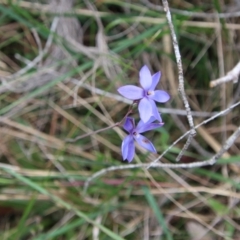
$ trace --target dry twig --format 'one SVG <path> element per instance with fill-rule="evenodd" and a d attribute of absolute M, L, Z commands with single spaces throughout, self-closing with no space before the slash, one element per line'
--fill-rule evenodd
<path fill-rule="evenodd" d="M 163 163 L 157 163 L 170 149 L 182 139 L 189 134 L 191 130 L 187 132 L 184 134 L 179 138 L 170 146 L 153 162 L 149 164 L 150 163 L 140 164 L 131 164 L 118 166 L 114 166 L 107 168 L 101 170 L 92 175 L 91 177 L 86 180 L 84 189 L 86 191 L 88 187 L 90 182 L 94 179 L 109 172 L 113 171 L 130 169 L 139 168 L 176 168 L 174 169 L 181 168 L 193 168 L 206 166 L 215 164 L 218 159 L 232 146 L 235 141 L 240 135 L 240 127 L 238 127 L 234 133 L 230 136 L 217 154 L 216 154 L 208 160 L 199 162 L 175 164 Z M 240 100 L 239 102 L 222 111 L 214 116 L 204 121 L 196 126 L 195 125 L 195 129 L 196 129 L 205 124 L 222 115 L 223 115 L 227 114 L 230 110 L 240 105 Z"/>
<path fill-rule="evenodd" d="M 147 164 L 149 163 L 141 164 L 131 164 L 118 166 L 114 166 L 107 168 L 101 170 L 92 175 L 91 177 L 87 179 L 85 183 L 84 190 L 86 192 L 90 182 L 94 179 L 102 175 L 112 171 L 129 169 L 142 168 L 150 168 L 148 167 L 157 168 L 170 168 L 174 169 L 181 168 L 187 168 L 185 169 L 201 167 L 215 164 L 218 159 L 232 146 L 234 142 L 240 135 L 240 127 L 238 127 L 236 131 L 230 136 L 222 147 L 220 151 L 208 160 L 206 161 L 189 163 L 185 164 L 185 163 L 176 164 L 166 163 L 157 163 Z"/>
<path fill-rule="evenodd" d="M 168 2 L 167 0 L 162 0 L 163 6 L 166 13 L 166 16 L 170 30 L 172 38 L 173 46 L 176 58 L 178 68 L 179 86 L 179 91 L 181 96 L 186 110 L 187 116 L 188 121 L 191 129 L 187 139 L 186 143 L 176 159 L 176 161 L 179 161 L 184 153 L 188 148 L 190 144 L 193 137 L 195 136 L 196 132 L 194 128 L 194 124 L 193 119 L 191 112 L 191 111 L 186 95 L 184 88 L 184 80 L 182 64 L 180 51 L 179 48 L 177 39 L 172 21 L 170 12 Z"/>
<path fill-rule="evenodd" d="M 238 78 L 240 74 L 240 61 L 235 67 L 224 76 L 219 78 L 215 80 L 212 80 L 210 83 L 210 87 L 214 87 L 220 84 L 225 83 L 231 81 L 233 81 L 235 84 L 238 80 Z"/>

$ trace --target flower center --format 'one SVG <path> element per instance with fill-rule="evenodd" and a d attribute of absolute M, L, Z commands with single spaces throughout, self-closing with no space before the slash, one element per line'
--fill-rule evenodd
<path fill-rule="evenodd" d="M 152 95 L 153 93 L 153 91 L 149 91 L 148 90 L 147 95 Z"/>

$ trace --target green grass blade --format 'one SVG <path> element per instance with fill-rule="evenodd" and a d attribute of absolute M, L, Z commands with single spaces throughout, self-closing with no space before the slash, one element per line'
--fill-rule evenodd
<path fill-rule="evenodd" d="M 10 239 L 16 240 L 21 239 L 21 237 L 23 233 L 26 226 L 25 227 L 25 222 L 26 222 L 28 217 L 31 212 L 31 211 L 34 206 L 35 200 L 34 196 L 28 204 L 23 214 L 22 218 L 21 218 L 17 227 L 16 233 L 14 234 L 13 238 Z"/>
<path fill-rule="evenodd" d="M 156 201 L 151 193 L 147 187 L 143 187 L 143 190 L 145 194 L 145 196 L 155 215 L 166 236 L 168 240 L 173 240 L 173 239 L 169 230 L 168 229 L 164 219 L 164 217 L 161 211 L 160 210 L 158 205 Z"/>

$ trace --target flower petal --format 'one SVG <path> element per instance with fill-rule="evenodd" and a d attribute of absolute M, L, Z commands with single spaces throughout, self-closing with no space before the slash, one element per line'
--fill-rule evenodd
<path fill-rule="evenodd" d="M 166 102 L 170 99 L 170 95 L 166 92 L 162 90 L 157 90 L 152 93 L 154 94 L 149 95 L 149 99 L 150 98 L 158 102 L 162 103 Z"/>
<path fill-rule="evenodd" d="M 129 143 L 128 153 L 127 158 L 128 162 L 131 162 L 133 159 L 135 153 L 135 149 L 134 140 L 132 137 L 132 139 Z"/>
<path fill-rule="evenodd" d="M 139 121 L 136 128 L 135 127 L 136 132 L 140 133 L 141 129 L 145 127 L 144 126 L 153 122 L 156 120 L 154 116 L 151 116 L 147 122 L 145 123 L 141 120 Z"/>
<path fill-rule="evenodd" d="M 134 136 L 135 139 L 139 145 L 151 152 L 155 152 L 156 154 L 156 150 L 154 146 L 150 140 L 149 140 L 145 137 L 140 134 L 136 134 L 138 135 Z"/>
<path fill-rule="evenodd" d="M 165 124 L 163 123 L 157 122 L 159 123 L 150 123 L 144 124 L 139 127 L 139 124 L 136 129 L 137 133 L 141 133 L 155 129 L 163 126 Z M 155 121 L 155 118 L 154 119 Z"/>
<path fill-rule="evenodd" d="M 143 122 L 142 120 L 139 121 L 136 128 L 135 127 L 136 133 L 137 131 L 139 134 L 142 129 L 143 127 L 144 129 L 145 125 L 148 125 L 154 122 L 156 119 L 154 116 L 151 116 L 147 122 Z"/>
<path fill-rule="evenodd" d="M 159 114 L 157 106 L 155 102 L 155 101 L 150 98 L 148 99 L 152 107 L 152 115 L 151 116 L 155 117 L 155 120 L 159 120 L 157 121 L 162 122 L 161 118 Z"/>
<path fill-rule="evenodd" d="M 127 117 L 123 126 L 124 129 L 130 133 L 131 131 L 132 133 L 132 131 L 135 127 L 135 122 L 134 118 L 131 117 Z"/>
<path fill-rule="evenodd" d="M 150 101 L 146 98 L 142 98 L 139 103 L 138 108 L 141 120 L 146 123 L 148 121 L 152 114 L 152 105 Z"/>
<path fill-rule="evenodd" d="M 141 99 L 144 95 L 144 90 L 142 88 L 132 85 L 125 85 L 127 86 L 123 86 L 119 88 L 118 87 L 118 92 L 123 96 L 131 100 L 136 100 Z"/>
<path fill-rule="evenodd" d="M 159 81 L 161 76 L 161 72 L 159 72 L 155 73 L 152 77 L 152 84 L 149 90 L 153 91 L 156 87 Z"/>
<path fill-rule="evenodd" d="M 152 107 L 153 111 L 152 109 L 152 114 L 155 119 L 156 120 L 160 122 L 161 124 L 163 122 L 159 112 L 156 105 L 154 101 L 153 100 L 154 106 Z"/>
<path fill-rule="evenodd" d="M 133 142 L 133 138 L 132 135 L 127 135 L 129 136 L 126 136 L 123 140 L 121 148 L 122 152 L 123 159 L 125 160 L 127 159 L 129 154 L 129 150 L 132 150 L 130 149 L 131 147 L 131 142 Z"/>
<path fill-rule="evenodd" d="M 139 74 L 140 78 L 140 83 L 143 88 L 143 89 L 147 91 L 151 87 L 152 83 L 152 77 L 150 71 L 146 65 L 144 65 L 140 70 Z"/>

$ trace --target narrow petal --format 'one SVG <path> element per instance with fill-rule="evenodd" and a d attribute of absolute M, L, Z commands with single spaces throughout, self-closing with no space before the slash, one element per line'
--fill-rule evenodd
<path fill-rule="evenodd" d="M 143 120 L 143 122 L 146 123 L 149 122 L 154 122 L 152 121 L 156 120 L 161 123 L 163 122 L 161 118 L 160 113 L 158 111 L 156 104 L 152 99 L 148 99 L 149 102 L 151 106 L 151 115 L 147 121 L 145 122 L 144 121 L 144 119 L 141 118 L 141 120 Z M 141 116 L 141 115 L 140 113 L 140 118 Z M 151 121 L 150 120 L 151 118 Z"/>
<path fill-rule="evenodd" d="M 118 87 L 118 92 L 123 96 L 131 100 L 136 100 L 141 99 L 144 95 L 144 90 L 142 88 L 132 85 L 125 85 L 127 86 L 123 86 L 119 88 Z"/>
<path fill-rule="evenodd" d="M 140 100 L 138 108 L 141 120 L 146 123 L 148 121 L 152 114 L 152 107 L 151 102 L 146 98 L 144 98 Z"/>
<path fill-rule="evenodd" d="M 133 159 L 135 153 L 135 149 L 134 140 L 132 137 L 132 139 L 129 143 L 128 153 L 127 158 L 128 162 L 131 162 Z"/>
<path fill-rule="evenodd" d="M 155 119 L 156 120 L 160 122 L 161 124 L 163 122 L 159 112 L 158 111 L 157 107 L 154 101 L 153 100 L 154 106 L 151 108 L 153 109 L 152 114 Z"/>
<path fill-rule="evenodd" d="M 162 90 L 157 90 L 152 93 L 154 94 L 149 95 L 149 99 L 150 98 L 158 102 L 162 103 L 166 102 L 170 99 L 170 95 L 166 92 Z"/>
<path fill-rule="evenodd" d="M 134 118 L 130 117 L 127 117 L 125 122 L 123 126 L 124 129 L 130 133 L 131 131 L 132 133 L 132 131 L 135 127 L 135 122 Z"/>
<path fill-rule="evenodd" d="M 161 76 L 161 72 L 159 72 L 155 73 L 152 77 L 152 84 L 149 90 L 153 91 L 156 87 L 159 81 Z"/>
<path fill-rule="evenodd" d="M 138 133 L 142 133 L 148 131 L 161 127 L 165 124 L 163 123 L 157 122 L 159 123 L 148 123 L 143 125 L 139 128 L 137 130 Z"/>
<path fill-rule="evenodd" d="M 121 148 L 122 152 L 123 160 L 126 160 L 128 157 L 129 150 L 131 146 L 130 142 L 134 140 L 133 139 L 132 135 L 127 135 L 129 136 L 126 136 L 123 140 Z"/>
<path fill-rule="evenodd" d="M 144 129 L 144 126 L 153 122 L 156 120 L 154 116 L 151 116 L 147 122 L 145 123 L 141 120 L 139 121 L 135 130 L 137 130 L 135 131 L 140 133 L 139 130 L 140 132 L 143 127 Z"/>
<path fill-rule="evenodd" d="M 140 83 L 143 88 L 143 89 L 147 91 L 151 87 L 152 83 L 152 77 L 150 71 L 146 65 L 144 65 L 141 69 L 139 73 L 140 79 Z"/>
<path fill-rule="evenodd" d="M 147 122 L 145 123 L 141 120 L 139 121 L 136 128 L 135 127 L 136 132 L 141 133 L 139 132 L 143 130 L 141 129 L 144 129 L 146 125 L 148 125 L 154 122 L 156 119 L 154 116 L 151 116 Z"/>
<path fill-rule="evenodd" d="M 140 134 L 137 135 L 133 137 L 135 138 L 135 139 L 139 145 L 151 152 L 155 152 L 156 154 L 156 150 L 154 146 L 150 140 L 149 140 L 145 137 Z"/>

